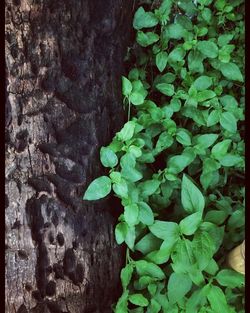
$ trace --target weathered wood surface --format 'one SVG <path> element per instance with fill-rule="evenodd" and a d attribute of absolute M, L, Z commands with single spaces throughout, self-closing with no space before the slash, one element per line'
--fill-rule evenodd
<path fill-rule="evenodd" d="M 5 199 L 6 217 L 6 284 L 5 309 L 6 313 L 43 312 L 99 313 L 112 312 L 111 305 L 118 297 L 120 290 L 119 273 L 123 261 L 122 252 L 115 242 L 113 232 L 116 211 L 119 210 L 119 203 L 112 200 L 101 201 L 97 203 L 87 203 L 82 200 L 83 191 L 91 180 L 105 172 L 99 161 L 99 147 L 108 144 L 113 135 L 123 123 L 124 115 L 122 108 L 120 77 L 123 72 L 123 59 L 126 53 L 131 27 L 133 0 L 127 0 L 38 0 L 6 0 L 6 142 L 5 146 L 6 160 L 6 195 Z"/>

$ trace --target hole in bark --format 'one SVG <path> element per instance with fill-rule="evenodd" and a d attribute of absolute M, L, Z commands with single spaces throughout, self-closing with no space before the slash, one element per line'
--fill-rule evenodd
<path fill-rule="evenodd" d="M 28 260 L 26 259 L 28 259 L 28 255 L 26 251 L 24 250 L 18 250 L 18 256 L 22 259 Z"/>
<path fill-rule="evenodd" d="M 13 229 L 19 229 L 21 225 L 21 224 L 19 220 L 16 220 L 13 225 L 12 228 Z"/>
<path fill-rule="evenodd" d="M 64 238 L 63 234 L 60 232 L 59 234 L 58 232 L 57 238 L 58 244 L 61 246 L 63 246 L 65 241 Z"/>
<path fill-rule="evenodd" d="M 26 283 L 25 288 L 29 293 L 32 289 L 32 285 L 28 283 Z"/>
<path fill-rule="evenodd" d="M 53 244 L 55 239 L 53 234 L 51 231 L 48 235 L 48 237 L 50 244 Z"/>
<path fill-rule="evenodd" d="M 17 311 L 17 313 L 28 313 L 26 306 L 23 304 L 22 304 Z"/>
<path fill-rule="evenodd" d="M 55 281 L 49 281 L 46 287 L 46 294 L 49 296 L 53 296 L 55 294 L 56 290 L 56 285 Z"/>
<path fill-rule="evenodd" d="M 41 302 L 42 301 L 42 297 L 39 291 L 37 290 L 36 290 L 32 292 L 32 296 L 36 301 Z"/>
<path fill-rule="evenodd" d="M 55 274 L 55 278 L 57 279 L 61 278 L 62 280 L 64 277 L 63 266 L 57 263 L 56 262 L 53 266 L 53 270 Z"/>

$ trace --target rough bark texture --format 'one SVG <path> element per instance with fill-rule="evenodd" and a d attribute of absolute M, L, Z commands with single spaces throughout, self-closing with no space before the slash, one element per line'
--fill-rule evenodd
<path fill-rule="evenodd" d="M 99 161 L 99 147 L 107 144 L 123 122 L 120 77 L 131 25 L 133 0 L 6 0 L 6 194 L 5 198 L 6 218 L 6 286 L 5 309 L 7 313 L 44 312 L 58 313 L 62 312 L 83 313 L 112 312 L 111 305 L 117 298 L 120 292 L 119 273 L 123 262 L 122 251 L 115 243 L 113 232 L 115 211 L 119 210 L 119 203 L 109 200 L 92 203 L 85 202 L 81 199 L 84 191 L 90 181 L 105 172 Z"/>

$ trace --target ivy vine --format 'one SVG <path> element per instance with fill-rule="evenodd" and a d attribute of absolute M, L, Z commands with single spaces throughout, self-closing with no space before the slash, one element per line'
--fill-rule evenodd
<path fill-rule="evenodd" d="M 134 16 L 133 25 L 136 32 L 136 42 L 129 50 L 127 58 L 130 69 L 127 77 L 122 77 L 122 92 L 124 96 L 124 104 L 128 112 L 128 120 L 109 145 L 100 149 L 100 158 L 103 166 L 110 169 L 107 176 L 102 176 L 94 180 L 87 189 L 84 196 L 84 200 L 95 200 L 105 197 L 112 191 L 121 201 L 124 211 L 119 218 L 115 230 L 116 243 L 127 245 L 126 265 L 121 272 L 123 292 L 113 309 L 114 313 L 156 313 L 160 312 L 175 313 L 244 313 L 244 275 L 226 267 L 225 257 L 232 248 L 243 241 L 245 225 L 244 150 L 244 0 L 165 0 L 161 1 L 142 1 Z"/>

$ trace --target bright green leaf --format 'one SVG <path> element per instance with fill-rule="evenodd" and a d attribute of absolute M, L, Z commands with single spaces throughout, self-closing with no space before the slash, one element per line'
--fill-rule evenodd
<path fill-rule="evenodd" d="M 92 181 L 85 192 L 83 199 L 86 200 L 97 200 L 103 198 L 108 195 L 111 191 L 111 181 L 109 177 L 105 176 L 100 176 L 102 177 L 97 178 L 93 181 Z"/>

